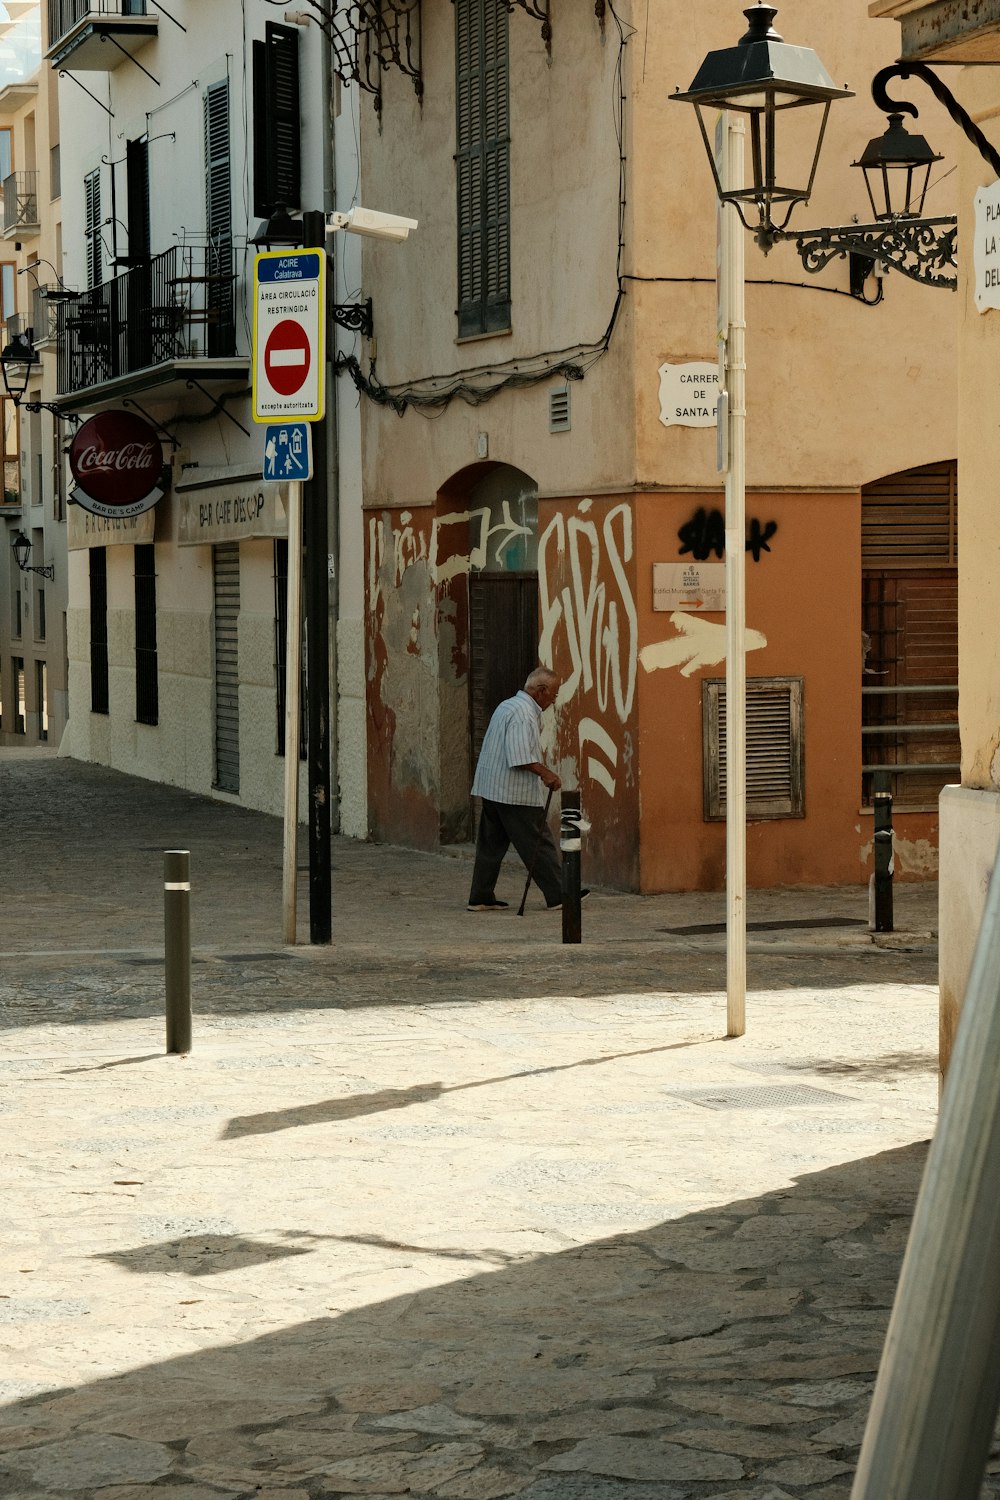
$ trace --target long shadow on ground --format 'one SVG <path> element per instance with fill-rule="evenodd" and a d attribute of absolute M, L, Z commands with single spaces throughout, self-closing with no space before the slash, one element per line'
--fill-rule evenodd
<path fill-rule="evenodd" d="M 453 1277 L 467 1256 L 469 1276 L 231 1345 L 154 1363 L 121 1376 L 19 1401 L 0 1409 L 0 1491 L 23 1497 L 139 1495 L 116 1486 L 148 1485 L 204 1500 L 208 1486 L 232 1497 L 291 1490 L 297 1497 L 409 1494 L 427 1500 L 470 1500 L 519 1494 L 523 1500 L 698 1500 L 771 1494 L 847 1496 L 924 1155 L 917 1144 L 801 1177 L 793 1187 L 546 1256 L 527 1256 L 482 1273 L 483 1249 L 451 1245 L 442 1260 L 441 1277 Z M 134 1299 L 143 1297 L 142 1280 L 178 1273 L 207 1296 L 212 1257 L 227 1257 L 233 1282 L 253 1260 L 305 1252 L 325 1257 L 323 1282 L 332 1286 L 345 1271 L 338 1241 L 278 1224 L 260 1238 L 213 1235 L 165 1245 L 108 1246 L 105 1254 L 136 1273 Z M 436 1249 L 353 1235 L 347 1255 L 370 1248 L 372 1266 L 404 1266 Z M 123 1297 L 118 1335 L 128 1349 L 129 1304 Z M 16 1296 L 5 1303 L 5 1322 L 23 1322 Z M 86 1314 L 87 1272 L 80 1279 L 80 1317 Z"/>

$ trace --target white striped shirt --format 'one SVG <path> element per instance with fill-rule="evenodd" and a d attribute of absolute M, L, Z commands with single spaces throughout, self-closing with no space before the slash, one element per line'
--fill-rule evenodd
<path fill-rule="evenodd" d="M 515 768 L 542 760 L 540 737 L 541 708 L 530 695 L 520 689 L 514 696 L 500 703 L 493 714 L 484 738 L 472 787 L 472 794 L 497 802 L 522 806 L 543 806 L 545 799 L 542 782 L 536 773 Z"/>

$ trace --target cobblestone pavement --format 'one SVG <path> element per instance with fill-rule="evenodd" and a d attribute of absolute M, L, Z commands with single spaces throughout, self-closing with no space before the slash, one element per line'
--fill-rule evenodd
<path fill-rule="evenodd" d="M 925 886 L 897 889 L 898 934 L 878 948 L 867 932 L 865 890 L 753 892 L 747 1036 L 725 1041 L 724 944 L 721 894 L 643 898 L 596 892 L 584 909 L 584 944 L 562 947 L 557 916 L 465 913 L 468 865 L 451 858 L 335 841 L 333 945 L 323 949 L 280 945 L 281 826 L 273 819 L 49 755 L 0 751 L 0 1119 L 5 1147 L 0 1173 L 0 1493 L 5 1499 L 142 1500 L 176 1492 L 179 1500 L 313 1500 L 410 1495 L 416 1500 L 833 1500 L 847 1496 L 936 1103 L 935 893 Z M 192 849 L 194 1050 L 187 1059 L 163 1055 L 162 849 Z M 520 899 L 518 867 L 511 868 L 504 895 Z"/>

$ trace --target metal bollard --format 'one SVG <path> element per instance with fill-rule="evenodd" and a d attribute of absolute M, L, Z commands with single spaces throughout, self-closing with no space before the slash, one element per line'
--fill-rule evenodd
<path fill-rule="evenodd" d="M 894 932 L 893 908 L 893 846 L 892 801 L 890 774 L 884 771 L 874 772 L 874 788 L 873 801 L 874 823 L 873 927 L 875 932 Z"/>
<path fill-rule="evenodd" d="M 562 856 L 562 940 L 564 944 L 582 942 L 581 902 L 581 825 L 580 794 L 578 790 L 561 790 L 561 810 L 560 845 Z"/>
<path fill-rule="evenodd" d="M 166 1015 L 166 1050 L 168 1054 L 187 1054 L 192 1049 L 190 905 L 190 851 L 174 850 L 164 852 L 165 987 Z"/>

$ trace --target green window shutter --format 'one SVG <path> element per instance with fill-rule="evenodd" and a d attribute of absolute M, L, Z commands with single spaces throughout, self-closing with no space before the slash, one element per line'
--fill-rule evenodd
<path fill-rule="evenodd" d="M 212 356 L 230 353 L 233 323 L 233 273 L 229 85 L 227 80 L 208 87 L 204 96 L 204 146 L 206 181 L 206 273 L 211 278 L 206 289 L 206 308 L 210 315 L 207 328 L 207 353 Z"/>
<path fill-rule="evenodd" d="M 149 257 L 151 246 L 148 139 L 143 138 L 126 142 L 126 172 L 128 228 L 128 253 L 130 258 Z"/>
<path fill-rule="evenodd" d="M 102 279 L 101 208 L 100 173 L 99 169 L 87 174 L 84 180 L 86 257 L 87 263 L 87 284 L 89 289 L 99 285 Z"/>
<path fill-rule="evenodd" d="M 266 41 L 253 43 L 253 70 L 254 212 L 262 217 L 270 215 L 279 203 L 292 209 L 301 206 L 300 140 L 301 136 L 298 46 L 298 28 L 268 22 L 266 28 Z"/>
<path fill-rule="evenodd" d="M 508 15 L 505 0 L 456 0 L 456 163 L 458 246 L 458 315 L 460 336 L 510 329 L 511 319 L 510 274 L 510 169 Z"/>

